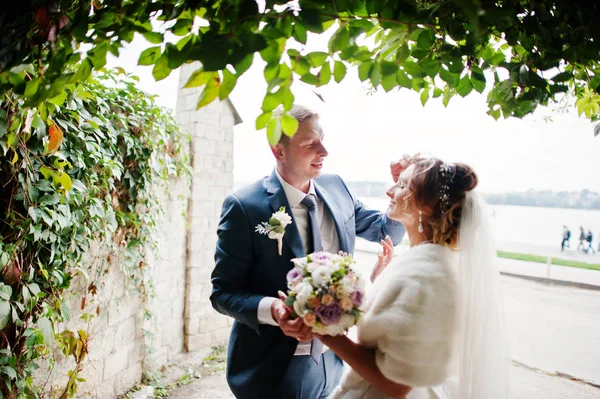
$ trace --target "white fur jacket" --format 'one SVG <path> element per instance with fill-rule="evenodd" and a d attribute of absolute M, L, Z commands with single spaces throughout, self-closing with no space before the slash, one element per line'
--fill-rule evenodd
<path fill-rule="evenodd" d="M 413 247 L 393 260 L 377 278 L 370 290 L 365 303 L 365 312 L 358 324 L 358 339 L 361 344 L 376 351 L 376 363 L 382 374 L 392 381 L 415 387 L 407 398 L 437 398 L 446 397 L 438 386 L 448 378 L 454 351 L 457 326 L 457 290 L 455 273 L 456 255 L 446 247 L 434 244 L 424 244 Z M 348 367 L 344 373 L 340 385 L 330 398 L 358 399 L 378 399 L 387 397 Z"/>

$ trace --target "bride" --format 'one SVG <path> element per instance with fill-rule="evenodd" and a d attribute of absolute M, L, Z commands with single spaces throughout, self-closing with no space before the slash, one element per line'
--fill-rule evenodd
<path fill-rule="evenodd" d="M 494 267 L 495 249 L 484 201 L 473 189 L 477 186 L 477 176 L 469 166 L 460 163 L 447 164 L 436 158 L 421 159 L 418 155 L 414 158 L 407 157 L 392 167 L 392 172 L 401 172 L 396 184 L 387 191 L 390 201 L 388 216 L 405 224 L 411 248 L 392 260 L 393 245 L 389 239 L 382 241 L 383 252 L 373 270 L 371 277 L 373 284 L 365 304 L 364 313 L 357 327 L 358 344 L 343 336 L 318 336 L 324 343 L 349 365 L 331 398 L 356 399 L 404 398 L 409 399 L 507 399 L 508 393 L 509 357 L 502 309 L 498 273 Z"/>

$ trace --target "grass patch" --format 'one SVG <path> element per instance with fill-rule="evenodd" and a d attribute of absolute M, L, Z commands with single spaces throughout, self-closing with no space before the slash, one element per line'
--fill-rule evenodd
<path fill-rule="evenodd" d="M 211 349 L 211 353 L 204 359 L 201 372 L 202 376 L 211 375 L 225 370 L 226 362 L 226 348 L 221 345 L 219 346 L 213 346 Z"/>
<path fill-rule="evenodd" d="M 547 264 L 547 257 L 538 255 L 527 254 L 517 253 L 502 251 L 497 251 L 497 256 L 501 258 L 519 260 Z M 563 259 L 552 257 L 551 262 L 553 265 L 564 266 L 600 271 L 600 264 L 594 264 L 583 262 Z"/>

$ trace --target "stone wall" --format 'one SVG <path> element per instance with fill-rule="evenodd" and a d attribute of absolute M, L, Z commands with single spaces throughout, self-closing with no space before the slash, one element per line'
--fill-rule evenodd
<path fill-rule="evenodd" d="M 177 120 L 192 136 L 190 148 L 193 171 L 192 186 L 188 187 L 183 180 L 171 179 L 166 192 L 161 193 L 164 214 L 158 226 L 158 247 L 155 255 L 145 262 L 154 285 L 147 290 L 154 295 L 145 297 L 126 289 L 126 279 L 120 267 L 118 256 L 107 261 L 107 254 L 99 252 L 98 248 L 91 250 L 87 262 L 95 266 L 97 273 L 91 279 L 97 287 L 98 296 L 92 297 L 89 283 L 79 276 L 72 283 L 73 296 L 70 300 L 71 318 L 63 327 L 75 331 L 82 329 L 89 331 L 89 353 L 80 376 L 87 380 L 79 384 L 78 398 L 112 398 L 127 391 L 141 381 L 143 373 L 156 370 L 181 352 L 197 350 L 226 343 L 231 320 L 216 313 L 209 303 L 210 282 L 216 238 L 216 230 L 223 198 L 233 190 L 233 126 L 240 121 L 239 116 L 229 101 L 216 102 L 201 110 L 195 110 L 201 89 L 182 89 L 190 74 L 198 65 L 182 66 L 177 107 Z M 51 397 L 59 397 L 67 383 L 66 372 L 74 366 L 73 360 L 55 352 L 60 361 L 53 367 L 44 364 L 36 377 L 39 386 L 45 386 Z M 87 312 L 96 315 L 89 322 L 82 321 L 80 317 Z M 82 310 L 82 300 L 85 296 L 86 302 Z"/>
<path fill-rule="evenodd" d="M 188 265 L 186 282 L 185 343 L 187 350 L 191 351 L 226 342 L 232 320 L 215 312 L 210 305 L 209 298 L 211 290 L 210 275 L 214 262 L 214 251 L 216 243 L 216 230 L 223 200 L 233 190 L 233 126 L 240 121 L 239 116 L 229 101 L 215 101 L 199 112 L 195 109 L 202 88 L 183 89 L 190 75 L 200 64 L 188 64 L 181 69 L 180 84 L 177 107 L 177 119 L 192 135 L 193 160 L 193 179 L 189 204 L 190 230 L 188 237 Z"/>

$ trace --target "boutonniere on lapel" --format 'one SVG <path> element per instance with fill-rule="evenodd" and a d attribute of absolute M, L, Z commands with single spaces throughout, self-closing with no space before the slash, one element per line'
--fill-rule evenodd
<path fill-rule="evenodd" d="M 277 212 L 273 213 L 271 217 L 268 222 L 263 222 L 255 226 L 255 231 L 261 234 L 267 235 L 271 239 L 277 240 L 278 244 L 278 252 L 281 257 L 282 253 L 282 240 L 285 232 L 285 228 L 292 223 L 292 218 L 285 211 L 285 207 L 281 206 Z"/>

